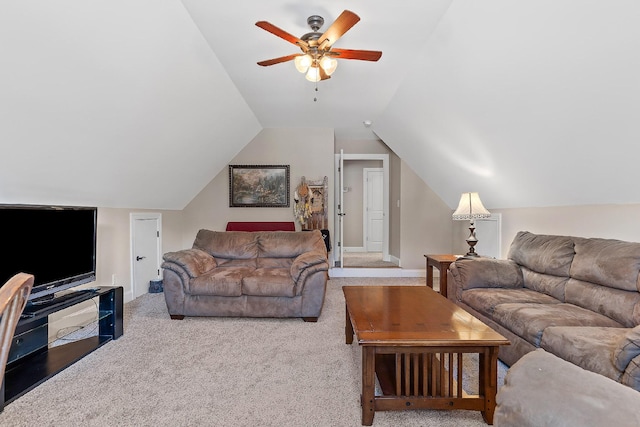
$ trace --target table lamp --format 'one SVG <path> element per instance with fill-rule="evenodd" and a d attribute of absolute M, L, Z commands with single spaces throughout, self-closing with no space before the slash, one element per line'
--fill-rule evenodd
<path fill-rule="evenodd" d="M 469 192 L 465 193 L 462 193 L 459 204 L 452 216 L 453 220 L 470 220 L 469 231 L 470 229 L 470 234 L 466 241 L 469 246 L 469 252 L 467 252 L 465 256 L 477 257 L 478 255 L 474 248 L 478 241 L 475 234 L 475 219 L 482 218 L 487 218 L 491 216 L 490 212 L 484 207 L 477 192 Z"/>

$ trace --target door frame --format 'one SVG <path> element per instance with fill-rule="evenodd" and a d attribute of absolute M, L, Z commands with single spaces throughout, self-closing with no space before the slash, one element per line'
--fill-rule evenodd
<path fill-rule="evenodd" d="M 339 198 L 344 188 L 340 188 L 341 184 L 340 177 L 340 162 L 346 160 L 378 160 L 382 161 L 383 177 L 383 201 L 384 207 L 383 212 L 384 216 L 383 227 L 383 261 L 390 261 L 389 250 L 389 190 L 390 186 L 389 181 L 389 154 L 344 154 L 335 153 L 335 165 L 334 194 Z M 334 210 L 335 222 L 337 225 L 339 220 L 338 213 L 338 203 L 334 203 Z M 335 239 L 336 245 L 343 243 L 337 239 L 343 239 L 343 236 L 337 235 Z M 345 208 L 343 205 L 340 210 L 344 212 Z"/>
<path fill-rule="evenodd" d="M 135 282 L 135 268 L 136 264 L 134 260 L 135 254 L 135 221 L 140 220 L 156 220 L 158 227 L 158 237 L 156 251 L 156 261 L 159 271 L 162 259 L 162 213 L 148 212 L 150 213 L 130 213 L 130 256 L 129 254 L 130 265 L 131 300 L 136 296 Z"/>

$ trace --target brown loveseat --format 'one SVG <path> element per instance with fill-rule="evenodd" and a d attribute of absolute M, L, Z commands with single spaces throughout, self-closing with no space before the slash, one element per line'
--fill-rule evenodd
<path fill-rule="evenodd" d="M 509 365 L 536 348 L 541 348 L 584 369 L 603 375 L 640 391 L 640 244 L 616 240 L 543 235 L 520 231 L 513 240 L 506 260 L 483 258 L 458 260 L 451 264 L 448 274 L 448 297 L 510 340 L 512 345 L 501 347 L 499 357 Z"/>
<path fill-rule="evenodd" d="M 307 321 L 316 321 L 322 310 L 326 288 L 328 265 L 326 248 L 320 231 L 304 232 L 244 232 L 238 231 L 222 232 L 200 230 L 191 249 L 166 253 L 162 264 L 165 299 L 171 319 L 181 319 L 185 316 L 300 317 Z"/>

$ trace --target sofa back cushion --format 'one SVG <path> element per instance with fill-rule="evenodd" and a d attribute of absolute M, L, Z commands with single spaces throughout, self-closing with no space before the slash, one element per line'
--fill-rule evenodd
<path fill-rule="evenodd" d="M 571 278 L 567 283 L 565 290 L 565 302 L 570 303 L 606 316 L 614 320 L 627 327 L 633 327 L 640 324 L 640 293 L 633 291 L 625 291 L 604 286 Z"/>
<path fill-rule="evenodd" d="M 490 258 L 476 257 L 478 258 L 461 258 L 457 260 L 449 267 L 454 280 L 458 284 L 461 289 L 466 290 L 476 288 L 523 288 L 523 277 L 522 272 L 518 265 L 510 260 L 498 260 Z"/>
<path fill-rule="evenodd" d="M 565 236 L 539 235 L 524 231 L 518 232 L 509 249 L 508 258 L 534 272 L 559 276 L 569 276 L 571 264 L 574 257 L 574 243 L 573 238 Z"/>
<path fill-rule="evenodd" d="M 290 232 L 263 232 L 253 233 L 258 236 L 259 250 L 259 257 L 264 258 L 294 258 L 306 252 L 320 252 L 326 254 L 326 247 L 320 230 L 314 230 L 312 231 Z"/>
<path fill-rule="evenodd" d="M 571 277 L 581 280 L 612 288 L 639 292 L 640 288 L 639 276 L 640 272 L 640 243 L 626 242 L 612 239 L 586 238 L 575 238 L 575 255 L 570 271 Z"/>
<path fill-rule="evenodd" d="M 255 259 L 258 255 L 258 233 L 246 232 L 220 232 L 202 229 L 197 234 L 193 247 L 206 252 L 216 258 L 221 258 L 226 260 L 251 259 Z"/>
<path fill-rule="evenodd" d="M 549 275 L 547 274 L 542 274 L 531 270 L 525 267 L 521 267 L 523 275 L 524 287 L 535 291 L 549 295 L 560 301 L 565 302 L 565 287 L 569 277 Z"/>

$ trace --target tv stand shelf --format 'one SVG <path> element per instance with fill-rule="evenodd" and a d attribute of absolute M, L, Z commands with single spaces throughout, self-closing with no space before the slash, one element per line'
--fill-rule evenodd
<path fill-rule="evenodd" d="M 0 411 L 4 410 L 4 405 L 11 402 L 71 365 L 83 357 L 112 340 L 119 338 L 123 333 L 123 287 L 100 287 L 93 290 L 67 293 L 43 304 L 31 305 L 26 309 L 16 328 L 9 355 L 5 376 L 0 395 Z M 98 311 L 98 335 L 74 341 L 54 347 L 49 347 L 48 336 L 49 315 L 99 296 Z"/>

